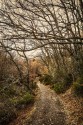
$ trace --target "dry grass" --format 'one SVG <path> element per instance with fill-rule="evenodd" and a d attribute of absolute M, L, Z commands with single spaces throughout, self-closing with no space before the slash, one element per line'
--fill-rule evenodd
<path fill-rule="evenodd" d="M 83 98 L 81 97 L 75 96 L 70 88 L 69 90 L 66 90 L 68 91 L 64 94 L 61 94 L 60 97 L 62 101 L 62 102 L 64 105 L 65 110 L 68 118 L 68 122 L 67 120 L 68 124 L 69 125 L 82 125 L 83 123 Z"/>

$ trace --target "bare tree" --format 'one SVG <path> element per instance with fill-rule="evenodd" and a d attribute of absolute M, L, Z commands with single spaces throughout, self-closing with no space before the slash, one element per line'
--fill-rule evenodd
<path fill-rule="evenodd" d="M 41 0 L 43 1 L 38 0 L 32 1 L 34 0 L 21 0 L 15 1 L 10 0 L 8 1 L 4 1 L 4 7 L 2 6 L 0 10 L 0 14 L 1 20 L 0 18 L 0 23 L 1 29 L 0 27 L 1 36 L 1 40 L 3 40 L 5 47 L 9 50 L 19 51 L 24 53 L 25 51 L 29 51 L 41 48 L 42 51 L 47 61 L 43 60 L 47 63 L 46 64 L 51 66 L 51 70 L 57 67 L 60 71 L 61 67 L 67 72 L 70 72 L 69 67 L 69 58 L 71 61 L 71 65 L 73 66 L 74 76 L 77 74 L 81 74 L 81 67 L 80 67 L 83 62 L 83 46 L 82 48 L 83 42 L 83 12 L 82 7 L 83 3 L 82 0 L 74 1 L 76 0 L 57 0 L 56 2 L 52 0 L 46 1 L 48 0 Z M 12 42 L 12 46 L 6 45 L 6 44 L 7 39 L 11 44 Z M 23 40 L 25 39 L 26 45 L 27 46 L 23 48 L 24 44 Z"/>

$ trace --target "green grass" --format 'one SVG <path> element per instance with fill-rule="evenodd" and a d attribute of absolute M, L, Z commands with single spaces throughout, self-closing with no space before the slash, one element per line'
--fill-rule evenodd
<path fill-rule="evenodd" d="M 18 100 L 16 98 L 13 102 L 15 103 L 16 107 L 17 109 L 18 107 L 18 109 L 26 106 L 26 105 L 34 102 L 34 98 L 33 95 L 32 95 L 27 92 L 25 95 Z"/>
<path fill-rule="evenodd" d="M 33 95 L 29 94 L 29 92 L 26 92 L 23 96 L 22 94 L 22 98 L 21 96 L 19 97 L 14 97 L 7 100 L 6 99 L 6 104 L 4 105 L 0 105 L 0 125 L 6 125 L 15 118 L 17 117 L 17 111 L 23 108 L 24 108 L 29 104 L 33 103 L 34 102 L 34 98 Z"/>

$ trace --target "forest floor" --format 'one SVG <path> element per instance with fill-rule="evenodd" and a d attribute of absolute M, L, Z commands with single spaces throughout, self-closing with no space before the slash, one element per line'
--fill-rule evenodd
<path fill-rule="evenodd" d="M 9 124 L 12 125 L 83 125 L 83 124 L 78 124 L 81 123 L 82 123 L 83 118 L 82 113 L 83 113 L 83 109 L 82 109 L 78 109 L 81 110 L 81 115 L 79 120 L 82 120 L 78 123 L 78 118 L 79 113 L 77 112 L 77 108 L 78 108 L 80 107 L 75 107 L 76 106 L 76 102 L 73 101 L 76 101 L 69 96 L 69 90 L 67 93 L 68 97 L 67 98 L 66 94 L 60 95 L 59 96 L 52 90 L 51 90 L 49 86 L 46 86 L 42 84 L 39 81 L 38 83 L 39 90 L 38 92 L 34 106 L 32 106 L 29 108 L 28 108 L 24 111 L 23 111 L 20 113 L 18 118 L 11 123 Z M 83 104 L 83 99 L 82 102 Z M 75 110 L 74 107 L 76 108 Z M 72 106 L 73 104 L 74 106 Z M 83 108 L 83 106 L 81 107 Z M 69 97 L 71 98 L 68 98 Z M 76 113 L 78 114 L 75 114 Z"/>
<path fill-rule="evenodd" d="M 59 99 L 60 98 L 63 105 L 64 105 L 64 109 L 66 113 L 67 117 L 67 124 L 70 125 L 83 125 L 83 97 L 81 96 L 76 96 L 73 92 L 71 88 L 67 90 L 66 93 L 62 94 L 59 95 Z"/>

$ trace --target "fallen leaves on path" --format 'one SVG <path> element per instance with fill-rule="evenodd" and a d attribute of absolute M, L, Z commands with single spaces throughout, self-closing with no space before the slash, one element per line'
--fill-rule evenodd
<path fill-rule="evenodd" d="M 68 116 L 67 120 L 68 124 L 69 125 L 83 125 L 83 97 L 76 96 L 73 94 L 71 89 L 69 89 L 65 94 L 61 94 L 60 97 L 64 106 L 64 110 L 65 109 Z"/>
<path fill-rule="evenodd" d="M 60 101 L 57 95 L 56 93 L 55 95 L 55 92 L 49 88 L 49 87 L 42 84 L 38 83 L 39 91 L 39 97 L 36 103 L 35 104 L 36 109 L 33 115 L 29 121 L 26 121 L 26 125 L 66 125 L 65 121 L 66 117 L 65 115 L 63 106 Z"/>

